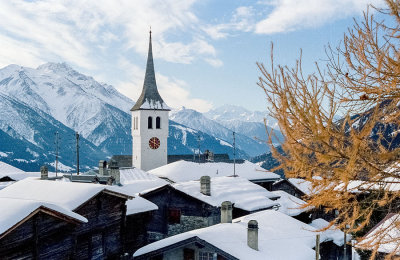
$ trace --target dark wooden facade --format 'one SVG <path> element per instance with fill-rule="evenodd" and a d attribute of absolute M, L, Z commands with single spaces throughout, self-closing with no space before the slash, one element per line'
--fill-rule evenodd
<path fill-rule="evenodd" d="M 74 243 L 73 236 L 71 235 L 79 224 L 75 221 L 59 218 L 41 211 L 37 211 L 22 223 L 5 236 L 0 239 L 0 259 L 71 259 L 73 256 Z"/>
<path fill-rule="evenodd" d="M 148 243 L 147 232 L 150 220 L 152 219 L 153 212 L 143 212 L 138 214 L 128 215 L 126 219 L 125 238 L 125 252 L 128 252 L 130 256 L 138 249 L 144 246 Z"/>
<path fill-rule="evenodd" d="M 114 194 L 103 191 L 87 201 L 73 211 L 88 219 L 88 223 L 81 223 L 62 217 L 47 214 L 40 211 L 21 221 L 20 225 L 4 235 L 0 240 L 0 259 L 94 259 L 117 258 L 125 252 L 124 245 L 126 221 L 126 204 L 127 197 Z"/>
<path fill-rule="evenodd" d="M 153 212 L 151 219 L 148 226 L 148 242 L 153 242 L 169 236 L 200 228 L 209 226 L 220 223 L 220 208 L 212 206 L 202 201 L 192 197 L 182 192 L 171 187 L 170 185 L 167 185 L 142 195 L 146 199 L 152 202 L 158 206 L 158 210 Z"/>
<path fill-rule="evenodd" d="M 306 195 L 306 194 L 299 189 L 291 183 L 286 179 L 282 179 L 274 183 L 273 184 L 271 188 L 273 192 L 274 191 L 281 190 L 286 192 L 287 193 L 300 199 L 302 199 L 302 197 Z"/>
<path fill-rule="evenodd" d="M 133 258 L 136 260 L 152 260 L 173 259 L 177 259 L 192 260 L 199 259 L 200 254 L 209 254 L 216 255 L 216 260 L 239 260 L 235 257 L 213 245 L 202 239 L 196 236 L 180 241 L 170 245 L 147 253 Z M 206 258 L 209 259 L 209 257 Z"/>
<path fill-rule="evenodd" d="M 124 252 L 124 233 L 123 231 L 126 225 L 126 205 L 125 205 L 127 198 L 125 198 L 102 192 L 76 209 L 75 212 L 87 218 L 89 222 L 78 226 L 73 235 L 76 239 L 77 246 L 76 247 L 74 256 L 78 259 L 101 259 L 107 257 L 116 257 L 120 255 Z"/>

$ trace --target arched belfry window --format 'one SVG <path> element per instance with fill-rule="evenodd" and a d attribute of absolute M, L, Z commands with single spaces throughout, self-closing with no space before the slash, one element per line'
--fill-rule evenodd
<path fill-rule="evenodd" d="M 156 117 L 156 129 L 160 129 L 161 127 L 161 118 L 160 117 Z"/>
<path fill-rule="evenodd" d="M 148 129 L 152 129 L 153 128 L 152 124 L 153 124 L 152 118 L 150 115 L 148 118 Z"/>

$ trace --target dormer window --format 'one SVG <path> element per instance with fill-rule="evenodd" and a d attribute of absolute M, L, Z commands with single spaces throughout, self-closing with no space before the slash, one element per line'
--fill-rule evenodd
<path fill-rule="evenodd" d="M 153 123 L 152 118 L 150 115 L 148 118 L 148 129 L 152 129 L 153 127 Z"/>
<path fill-rule="evenodd" d="M 156 117 L 156 129 L 160 129 L 161 127 L 161 118 L 160 117 Z"/>

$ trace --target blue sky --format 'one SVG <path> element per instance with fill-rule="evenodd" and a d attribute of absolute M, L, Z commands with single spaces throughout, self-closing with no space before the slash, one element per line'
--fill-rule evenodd
<path fill-rule="evenodd" d="M 183 106 L 203 112 L 224 104 L 236 104 L 251 110 L 265 110 L 267 106 L 263 92 L 256 84 L 260 75 L 255 62 L 261 62 L 269 66 L 270 42 L 274 43 L 276 63 L 293 65 L 302 48 L 304 69 L 312 72 L 315 61 L 321 61 L 325 58 L 324 47 L 329 43 L 335 46 L 342 38 L 348 27 L 353 24 L 353 17 L 360 19 L 368 3 L 381 7 L 383 0 L 265 0 L 255 1 L 233 0 L 99 0 L 88 1 L 74 0 L 53 0 L 31 1 L 0 1 L 0 68 L 12 63 L 33 68 L 47 62 L 66 62 L 78 71 L 92 76 L 99 81 L 113 85 L 124 94 L 135 100 L 139 97 L 142 87 L 147 54 L 149 26 L 153 28 L 153 50 L 159 90 L 168 105 L 176 108 Z"/>

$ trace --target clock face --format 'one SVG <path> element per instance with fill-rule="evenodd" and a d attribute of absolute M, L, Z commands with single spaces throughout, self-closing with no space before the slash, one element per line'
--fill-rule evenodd
<path fill-rule="evenodd" d="M 158 149 L 160 145 L 160 140 L 156 137 L 152 137 L 151 139 L 150 137 L 149 143 L 149 147 L 152 149 Z"/>

